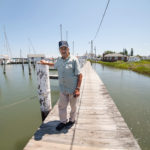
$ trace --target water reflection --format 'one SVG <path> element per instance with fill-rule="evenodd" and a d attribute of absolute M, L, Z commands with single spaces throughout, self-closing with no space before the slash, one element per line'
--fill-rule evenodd
<path fill-rule="evenodd" d="M 26 63 L 24 66 L 24 70 L 23 72 L 22 65 L 7 65 L 6 68 L 6 74 L 3 74 L 3 66 L 0 65 L 0 150 L 18 150 L 22 150 L 26 143 L 31 137 L 34 133 L 36 129 L 40 126 L 41 122 L 41 117 L 39 100 L 37 94 L 37 86 L 35 70 L 32 66 L 31 69 L 32 73 L 30 77 L 28 70 L 28 66 Z M 58 99 L 59 97 L 58 86 L 58 82 L 56 79 L 55 81 L 51 80 L 52 105 L 54 105 Z M 55 70 L 54 74 L 58 74 Z M 13 134 L 13 139 L 12 137 Z"/>

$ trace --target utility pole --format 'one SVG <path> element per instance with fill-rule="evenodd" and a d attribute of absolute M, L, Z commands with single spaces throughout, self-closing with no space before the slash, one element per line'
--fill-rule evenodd
<path fill-rule="evenodd" d="M 96 62 L 96 57 L 97 59 L 96 54 L 96 45 L 94 49 L 95 51 L 95 60 Z"/>
<path fill-rule="evenodd" d="M 96 45 L 94 49 L 95 51 L 95 58 L 96 56 Z"/>
<path fill-rule="evenodd" d="M 93 40 L 91 40 L 91 58 L 93 58 Z"/>
<path fill-rule="evenodd" d="M 68 31 L 66 31 L 66 41 L 68 41 Z"/>
<path fill-rule="evenodd" d="M 60 24 L 60 38 L 62 42 L 62 24 Z"/>
<path fill-rule="evenodd" d="M 74 56 L 74 40 L 72 43 L 72 52 Z"/>

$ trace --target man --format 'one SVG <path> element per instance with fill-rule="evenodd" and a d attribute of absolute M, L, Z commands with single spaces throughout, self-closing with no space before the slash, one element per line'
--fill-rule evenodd
<path fill-rule="evenodd" d="M 82 80 L 82 75 L 80 71 L 80 67 L 78 59 L 74 56 L 70 55 L 68 43 L 67 41 L 60 41 L 59 44 L 59 50 L 62 57 L 60 57 L 58 58 L 56 64 L 50 63 L 45 62 L 47 61 L 41 60 L 41 64 L 53 66 L 58 70 L 59 87 L 60 91 L 60 98 L 58 103 L 58 107 L 59 111 L 60 122 L 56 128 L 58 130 L 62 130 L 64 127 L 71 126 L 75 123 L 76 110 L 76 106 L 77 100 L 80 94 L 80 88 Z M 68 122 L 67 115 L 67 108 L 69 101 L 70 103 L 71 109 L 69 121 Z"/>

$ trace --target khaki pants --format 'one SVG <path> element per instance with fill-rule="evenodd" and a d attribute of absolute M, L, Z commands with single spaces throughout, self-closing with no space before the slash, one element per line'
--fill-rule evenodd
<path fill-rule="evenodd" d="M 77 100 L 78 98 L 73 97 L 73 94 L 69 94 L 61 93 L 60 91 L 60 98 L 58 104 L 59 113 L 60 121 L 64 123 L 68 122 L 67 121 L 67 108 L 69 101 L 70 103 L 70 105 L 71 109 L 69 121 L 75 121 L 76 111 L 76 106 Z"/>

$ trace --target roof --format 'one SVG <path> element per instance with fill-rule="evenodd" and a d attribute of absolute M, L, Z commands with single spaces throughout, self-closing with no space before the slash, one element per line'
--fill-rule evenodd
<path fill-rule="evenodd" d="M 7 55 L 0 55 L 0 58 L 3 59 L 9 59 L 9 56 Z"/>
<path fill-rule="evenodd" d="M 30 58 L 34 57 L 35 58 L 44 57 L 45 59 L 45 54 L 28 54 L 27 57 Z"/>
<path fill-rule="evenodd" d="M 128 57 L 126 56 L 121 54 L 115 53 L 111 53 L 113 54 L 107 54 L 103 57 Z"/>

